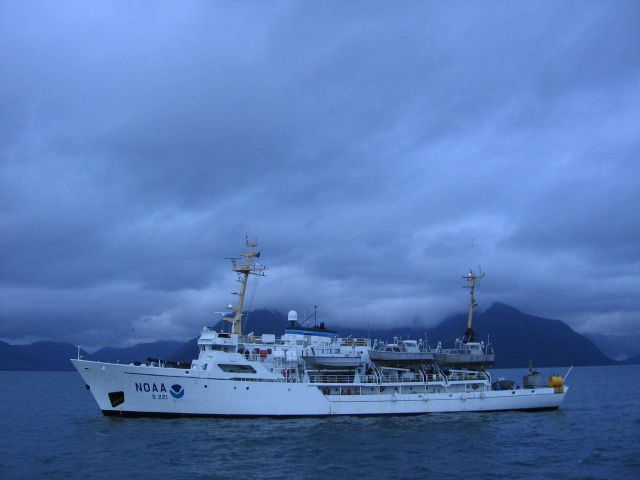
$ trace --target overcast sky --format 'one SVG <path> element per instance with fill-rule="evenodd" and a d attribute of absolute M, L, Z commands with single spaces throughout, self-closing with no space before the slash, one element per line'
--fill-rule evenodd
<path fill-rule="evenodd" d="M 578 331 L 616 334 L 640 327 L 640 11 L 637 1 L 515 2 L 31 2 L 3 0 L 0 9 L 0 338 L 10 342 L 50 339 L 99 346 L 132 329 L 127 342 L 193 338 L 203 324 L 213 324 L 237 287 L 226 258 L 240 253 L 246 233 L 259 242 L 268 276 L 259 280 L 250 308 L 308 311 L 317 303 L 321 318 L 332 325 L 433 324 L 448 314 L 465 310 L 467 298 L 461 275 L 480 264 L 487 274 L 477 295 L 481 308 L 499 300 L 532 314 L 565 320 Z"/>

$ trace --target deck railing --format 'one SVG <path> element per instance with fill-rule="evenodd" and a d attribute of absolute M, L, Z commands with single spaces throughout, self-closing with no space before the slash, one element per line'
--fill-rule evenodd
<path fill-rule="evenodd" d="M 286 343 L 280 338 L 271 339 L 267 341 L 263 341 L 263 338 L 260 336 L 248 336 L 241 338 L 241 343 L 257 344 L 272 345 L 276 344 L 277 345 L 283 345 Z"/>
<path fill-rule="evenodd" d="M 485 372 L 479 371 L 452 370 L 451 369 L 447 378 L 450 381 L 458 381 L 481 380 L 488 380 L 489 376 Z"/>
<path fill-rule="evenodd" d="M 346 346 L 365 346 L 369 345 L 369 340 L 365 338 L 342 338 L 341 341 L 341 345 Z"/>
<path fill-rule="evenodd" d="M 442 375 L 436 374 L 421 375 L 415 374 L 410 376 L 408 375 L 391 376 L 387 375 L 362 375 L 317 373 L 308 373 L 310 383 L 319 383 L 332 384 L 351 383 L 374 384 L 403 383 L 430 382 L 444 383 L 446 380 Z"/>

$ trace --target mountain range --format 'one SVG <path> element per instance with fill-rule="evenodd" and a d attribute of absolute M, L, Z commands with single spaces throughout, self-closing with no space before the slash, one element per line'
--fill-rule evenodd
<path fill-rule="evenodd" d="M 605 355 L 592 340 L 576 332 L 562 321 L 529 315 L 503 303 L 494 303 L 491 307 L 474 315 L 474 327 L 480 338 L 493 344 L 496 351 L 496 368 L 526 367 L 531 360 L 536 367 L 579 365 L 607 365 L 640 363 L 640 356 L 635 357 L 619 362 Z M 78 348 L 70 344 L 54 342 L 38 342 L 28 345 L 12 345 L 0 341 L 0 370 L 73 370 L 69 359 L 78 356 Z M 444 347 L 452 346 L 455 339 L 462 336 L 466 327 L 466 313 L 447 317 L 434 327 L 427 328 L 416 325 L 395 328 L 375 329 L 352 328 L 327 325 L 338 329 L 341 336 L 367 337 L 387 341 L 394 337 L 409 338 L 427 338 L 432 348 L 440 341 Z M 149 357 L 181 361 L 189 361 L 198 355 L 197 338 L 187 342 L 161 341 L 136 345 L 124 348 L 107 347 L 90 354 L 81 350 L 82 357 L 90 360 L 127 363 L 137 360 L 144 361 Z M 258 310 L 247 313 L 243 330 L 248 333 L 252 331 L 256 334 L 269 333 L 281 333 L 288 325 L 285 314 L 271 310 Z"/>

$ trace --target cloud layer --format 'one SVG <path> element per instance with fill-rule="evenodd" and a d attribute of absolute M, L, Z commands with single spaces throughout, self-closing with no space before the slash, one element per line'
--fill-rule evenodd
<path fill-rule="evenodd" d="M 335 324 L 433 323 L 466 303 L 460 277 L 471 266 L 481 264 L 488 273 L 480 293 L 481 306 L 498 299 L 539 315 L 566 319 L 578 330 L 616 333 L 638 327 L 640 316 L 637 273 L 640 262 L 640 109 L 640 17 L 635 2 L 556 2 L 473 4 L 339 2 L 303 5 L 296 2 L 128 4 L 4 2 L 0 10 L 0 299 L 0 338 L 17 341 L 42 337 L 98 345 L 134 327 L 132 341 L 191 336 L 229 302 L 234 280 L 223 258 L 238 253 L 246 232 L 259 240 L 270 275 L 260 281 L 252 307 L 311 309 L 317 303 L 325 319 Z"/>

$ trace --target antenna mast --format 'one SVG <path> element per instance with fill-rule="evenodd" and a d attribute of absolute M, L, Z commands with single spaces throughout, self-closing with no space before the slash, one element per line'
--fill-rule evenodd
<path fill-rule="evenodd" d="M 476 335 L 472 327 L 473 313 L 476 307 L 478 306 L 475 300 L 474 292 L 479 280 L 483 278 L 486 274 L 479 268 L 479 272 L 477 275 L 470 269 L 468 274 L 462 278 L 466 279 L 469 284 L 463 287 L 470 289 L 470 299 L 468 315 L 467 328 L 465 335 L 465 342 L 476 341 Z"/>
<path fill-rule="evenodd" d="M 260 252 L 254 250 L 258 244 L 254 242 L 250 242 L 247 236 L 245 241 L 248 251 L 240 254 L 240 258 L 231 258 L 232 266 L 232 270 L 237 273 L 237 280 L 241 285 L 239 292 L 233 292 L 231 293 L 238 296 L 238 301 L 234 311 L 234 317 L 224 319 L 232 323 L 232 332 L 241 336 L 242 330 L 242 323 L 243 308 L 249 275 L 265 276 L 266 267 L 253 262 L 260 257 Z"/>

